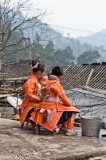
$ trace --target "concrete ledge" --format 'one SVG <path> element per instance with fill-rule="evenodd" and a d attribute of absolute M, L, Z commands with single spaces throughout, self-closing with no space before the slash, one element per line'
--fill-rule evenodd
<path fill-rule="evenodd" d="M 87 160 L 91 157 L 101 156 L 106 154 L 106 139 L 100 139 L 93 137 L 82 137 L 81 135 L 81 131 L 79 127 L 75 129 L 78 131 L 78 135 L 75 137 L 76 136 L 70 137 L 66 136 L 63 134 L 59 134 L 55 136 L 54 136 L 49 133 L 42 130 L 41 135 L 35 135 L 35 129 L 24 130 L 20 129 L 20 125 L 19 122 L 0 118 L 0 160 L 6 160 L 10 159 L 17 160 L 37 160 Z M 104 130 L 104 133 L 106 133 L 106 130 Z"/>
<path fill-rule="evenodd" d="M 94 151 L 91 152 L 90 150 L 88 153 L 84 153 L 82 154 L 83 153 L 76 155 L 78 154 L 74 155 L 69 155 L 71 156 L 57 158 L 56 160 L 88 160 L 88 158 L 93 158 L 98 156 L 103 157 L 101 156 L 106 155 L 106 147 L 105 149 L 104 147 L 102 151 L 100 151 L 100 150 L 96 152 Z M 97 160 L 102 160 L 100 158 Z M 105 151 L 103 151 L 104 149 Z"/>

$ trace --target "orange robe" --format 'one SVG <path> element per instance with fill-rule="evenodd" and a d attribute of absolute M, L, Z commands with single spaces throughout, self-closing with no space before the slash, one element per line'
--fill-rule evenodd
<path fill-rule="evenodd" d="M 25 83 L 23 87 L 25 98 L 24 98 L 22 103 L 21 108 L 24 108 L 24 112 L 23 112 L 21 116 L 20 114 L 20 123 L 23 124 L 27 116 L 29 111 L 34 108 L 39 107 L 39 102 L 41 101 L 39 97 L 36 95 L 41 92 L 41 86 L 37 79 L 35 75 L 32 74 Z"/>
<path fill-rule="evenodd" d="M 46 98 L 45 101 L 40 103 L 40 108 L 45 108 L 43 109 L 49 110 L 51 111 L 50 116 L 51 117 L 48 122 L 43 123 L 39 118 L 36 122 L 40 125 L 49 130 L 52 131 L 54 130 L 58 122 L 64 111 L 75 112 L 73 113 L 78 113 L 81 111 L 74 107 L 73 107 L 71 102 L 70 101 L 67 97 L 61 84 L 58 80 L 49 80 L 48 83 L 47 87 L 46 85 L 47 93 L 47 94 L 51 95 L 50 96 L 47 100 Z M 35 121 L 34 114 L 34 112 L 31 117 L 31 120 Z"/>

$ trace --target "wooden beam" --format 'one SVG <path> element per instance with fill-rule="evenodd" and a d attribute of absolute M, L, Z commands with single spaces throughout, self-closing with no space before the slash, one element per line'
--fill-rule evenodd
<path fill-rule="evenodd" d="M 87 79 L 86 84 L 87 86 L 89 84 L 91 77 L 94 71 L 94 69 L 91 69 L 90 73 Z"/>

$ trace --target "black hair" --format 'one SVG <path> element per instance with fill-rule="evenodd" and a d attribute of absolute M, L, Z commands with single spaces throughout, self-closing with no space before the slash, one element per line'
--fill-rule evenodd
<path fill-rule="evenodd" d="M 38 70 L 39 71 L 43 72 L 45 68 L 45 67 L 44 63 L 39 60 L 41 59 L 36 59 L 38 60 L 33 60 L 31 64 L 32 65 L 32 70 L 35 74 Z M 38 63 L 38 66 L 35 68 L 33 68 L 37 63 Z"/>
<path fill-rule="evenodd" d="M 63 68 L 59 67 L 60 66 L 56 66 L 52 69 L 52 73 L 50 74 L 54 75 L 58 77 L 58 76 L 62 76 L 63 74 Z"/>

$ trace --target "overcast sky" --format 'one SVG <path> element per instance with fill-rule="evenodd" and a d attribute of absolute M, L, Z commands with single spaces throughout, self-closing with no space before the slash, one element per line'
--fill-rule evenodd
<path fill-rule="evenodd" d="M 74 30 L 73 31 L 73 29 L 85 30 L 96 32 L 98 32 L 103 29 L 106 29 L 106 0 L 30 0 L 36 3 L 37 1 L 42 9 L 48 8 L 48 12 L 51 12 L 51 14 L 48 14 L 47 23 L 58 26 L 73 28 L 71 29 L 57 28 L 56 26 L 57 30 L 63 31 L 65 34 L 70 33 L 70 36 L 78 36 L 83 35 L 83 36 L 87 34 L 93 34 L 89 32 L 85 32 Z"/>

